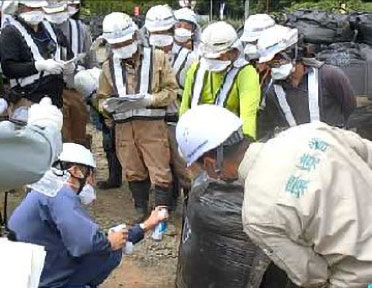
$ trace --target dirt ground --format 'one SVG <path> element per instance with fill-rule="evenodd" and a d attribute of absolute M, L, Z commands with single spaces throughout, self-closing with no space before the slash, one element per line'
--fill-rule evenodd
<path fill-rule="evenodd" d="M 153 288 L 174 287 L 177 267 L 178 246 L 181 232 L 181 205 L 178 205 L 178 210 L 171 217 L 166 235 L 161 242 L 152 241 L 151 232 L 148 233 L 143 241 L 135 246 L 134 251 L 131 255 L 125 256 L 121 264 L 100 288 L 119 288 L 123 287 L 134 288 Z M 97 198 L 96 202 L 88 207 L 88 209 L 93 218 L 99 223 L 104 230 L 122 223 L 128 222 L 133 216 L 134 211 L 131 196 L 127 187 L 124 183 L 120 189 L 116 189 L 104 191 L 97 190 Z M 101 134 L 90 129 L 93 135 L 93 145 L 92 149 L 95 155 L 97 162 L 97 180 L 104 180 L 107 176 L 107 164 L 102 147 L 102 141 Z M 25 194 L 21 191 L 9 196 L 9 209 L 10 213 L 20 202 Z M 0 195 L 0 208 L 2 212 L 3 195 Z"/>

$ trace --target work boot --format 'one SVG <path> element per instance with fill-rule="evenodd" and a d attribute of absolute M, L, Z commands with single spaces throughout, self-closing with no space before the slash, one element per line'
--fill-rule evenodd
<path fill-rule="evenodd" d="M 151 186 L 151 182 L 147 179 L 143 181 L 141 181 L 129 182 L 128 184 L 134 200 L 135 204 L 135 216 L 132 224 L 138 224 L 143 222 L 148 215 L 148 211 L 149 191 Z"/>
<path fill-rule="evenodd" d="M 109 176 L 107 180 L 105 181 L 101 181 L 97 182 L 97 187 L 102 190 L 105 190 L 117 188 L 121 187 L 122 183 L 122 169 L 119 161 L 115 153 L 113 152 L 107 152 L 108 168 L 109 172 Z"/>
<path fill-rule="evenodd" d="M 165 206 L 170 207 L 171 203 L 172 193 L 172 187 L 161 187 L 156 185 L 154 190 L 155 194 L 155 207 L 161 206 Z"/>
<path fill-rule="evenodd" d="M 133 225 L 143 223 L 146 219 L 148 215 L 148 209 L 146 204 L 146 207 L 135 207 L 134 219 L 133 220 L 131 224 Z"/>

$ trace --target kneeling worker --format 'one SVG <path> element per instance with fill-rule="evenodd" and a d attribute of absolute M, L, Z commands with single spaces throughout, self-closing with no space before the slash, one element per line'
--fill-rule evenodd
<path fill-rule="evenodd" d="M 120 262 L 122 257 L 122 249 L 128 240 L 134 244 L 142 240 L 146 231 L 155 227 L 159 222 L 164 220 L 159 213 L 153 212 L 147 221 L 126 231 L 112 232 L 106 237 L 97 224 L 89 217 L 87 212 L 82 205 L 79 196 L 82 191 L 92 189 L 93 175 L 95 164 L 92 153 L 81 145 L 70 143 L 65 143 L 58 164 L 60 169 L 54 168 L 45 174 L 44 178 L 32 186 L 32 190 L 14 212 L 10 220 L 9 227 L 15 234 L 18 241 L 44 246 L 47 253 L 44 267 L 40 281 L 40 288 L 61 287 L 95 287 L 103 282 Z"/>

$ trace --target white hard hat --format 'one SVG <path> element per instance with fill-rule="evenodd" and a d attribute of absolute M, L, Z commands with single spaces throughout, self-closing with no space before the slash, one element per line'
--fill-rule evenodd
<path fill-rule="evenodd" d="M 68 4 L 81 4 L 81 1 L 79 0 L 68 0 Z"/>
<path fill-rule="evenodd" d="M 100 76 L 101 70 L 95 67 L 96 68 L 89 69 L 87 70 L 83 70 L 77 73 L 74 78 L 75 89 L 79 92 L 85 97 L 89 97 L 92 93 L 98 89 L 99 78 Z"/>
<path fill-rule="evenodd" d="M 275 25 L 272 29 L 265 31 L 258 41 L 257 48 L 260 54 L 259 63 L 264 63 L 269 61 L 273 59 L 275 55 L 281 52 L 286 50 L 290 47 L 294 45 L 298 42 L 298 30 L 279 25 Z"/>
<path fill-rule="evenodd" d="M 46 1 L 40 1 L 34 0 L 36 1 L 25 0 L 21 0 L 17 3 L 24 5 L 28 7 L 35 8 L 39 8 L 44 7 L 48 5 L 48 2 Z"/>
<path fill-rule="evenodd" d="M 93 155 L 90 150 L 81 145 L 73 143 L 64 143 L 63 146 L 62 152 L 59 157 L 59 160 L 63 162 L 81 164 L 89 167 L 96 168 L 96 164 Z"/>
<path fill-rule="evenodd" d="M 50 1 L 47 6 L 44 6 L 43 9 L 46 14 L 54 14 L 56 13 L 65 12 L 67 8 L 67 2 L 65 1 Z"/>
<path fill-rule="evenodd" d="M 239 39 L 237 34 L 234 28 L 229 24 L 225 22 L 222 21 L 211 24 L 204 29 L 201 36 L 201 41 L 200 50 L 202 57 L 208 58 L 212 58 L 211 59 L 220 57 L 221 54 L 233 48 L 236 43 Z"/>
<path fill-rule="evenodd" d="M 132 39 L 134 34 L 138 29 L 137 25 L 133 22 L 130 16 L 124 13 L 118 12 L 114 12 L 104 17 L 103 24 L 103 32 L 102 36 L 108 43 L 113 44 L 123 42 Z"/>
<path fill-rule="evenodd" d="M 242 125 L 242 120 L 237 116 L 228 110 L 219 106 L 214 105 L 204 104 L 191 109 L 182 116 L 179 121 L 176 128 L 176 137 L 181 153 L 185 158 L 189 166 L 205 153 L 219 146 L 235 132 L 239 130 Z"/>
<path fill-rule="evenodd" d="M 266 30 L 271 28 L 275 26 L 276 25 L 274 19 L 272 19 L 269 15 L 265 14 L 256 14 L 248 17 L 248 18 L 245 22 L 244 27 L 244 31 L 240 39 L 245 42 L 252 42 L 257 41 L 260 37 Z"/>
<path fill-rule="evenodd" d="M 172 28 L 174 25 L 176 21 L 172 10 L 168 5 L 156 5 L 158 6 L 151 7 L 148 11 L 146 15 L 145 22 L 145 28 L 150 32 L 155 32 L 166 31 Z"/>
<path fill-rule="evenodd" d="M 196 15 L 194 11 L 188 8 L 182 8 L 174 11 L 174 15 L 177 21 L 185 21 L 191 23 L 195 25 L 198 25 Z"/>

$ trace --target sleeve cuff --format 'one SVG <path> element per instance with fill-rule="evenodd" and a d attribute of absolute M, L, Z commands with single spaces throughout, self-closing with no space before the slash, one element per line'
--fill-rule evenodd
<path fill-rule="evenodd" d="M 128 241 L 133 243 L 134 244 L 138 243 L 139 242 L 144 238 L 144 233 L 145 235 L 144 229 L 142 229 L 140 225 L 136 225 L 129 229 L 128 234 Z"/>

